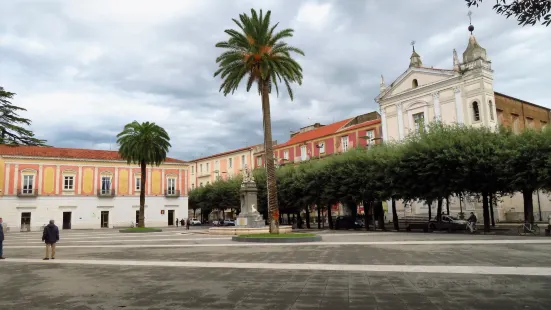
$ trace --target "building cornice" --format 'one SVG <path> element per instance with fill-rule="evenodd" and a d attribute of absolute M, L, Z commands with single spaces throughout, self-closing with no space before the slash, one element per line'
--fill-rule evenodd
<path fill-rule="evenodd" d="M 387 98 L 383 98 L 376 102 L 381 106 L 385 106 L 394 102 L 398 100 L 403 101 L 411 99 L 418 97 L 422 95 L 428 95 L 432 93 L 437 90 L 440 92 L 446 88 L 451 88 L 457 84 L 462 78 L 462 76 L 455 76 L 450 78 L 430 84 L 425 85 L 419 87 L 415 89 L 411 89 Z"/>
<path fill-rule="evenodd" d="M 11 155 L 0 155 L 0 158 L 9 159 L 20 159 L 31 160 L 54 161 L 60 161 L 69 162 L 73 161 L 78 162 L 93 162 L 104 163 L 119 164 L 123 163 L 127 164 L 127 161 L 123 160 L 108 160 L 90 159 L 72 158 L 50 157 L 31 156 Z M 189 163 L 182 163 L 164 162 L 160 165 L 184 166 L 189 166 Z"/>

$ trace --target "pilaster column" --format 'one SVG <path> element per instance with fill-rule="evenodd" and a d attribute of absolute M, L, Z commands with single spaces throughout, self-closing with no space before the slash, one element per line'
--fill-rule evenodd
<path fill-rule="evenodd" d="M 404 136 L 404 127 L 403 118 L 402 103 L 397 103 L 399 104 L 396 104 L 397 113 L 398 121 L 399 139 L 402 140 L 403 140 Z"/>
<path fill-rule="evenodd" d="M 146 183 L 147 187 L 147 195 L 151 195 L 151 176 L 152 170 L 151 168 L 147 168 L 147 185 Z"/>
<path fill-rule="evenodd" d="M 429 116 L 428 112 L 429 113 L 428 107 L 429 106 L 425 105 L 424 110 L 424 129 L 428 131 L 429 127 Z"/>
<path fill-rule="evenodd" d="M 184 171 L 180 167 L 178 174 L 178 189 L 182 195 L 186 196 L 187 194 L 187 188 L 184 186 L 186 174 L 185 176 Z"/>
<path fill-rule="evenodd" d="M 439 94 L 440 93 L 436 92 L 432 94 L 433 98 L 434 114 L 434 119 L 438 121 L 441 120 L 441 115 L 439 98 Z M 428 119 L 428 114 L 427 117 Z"/>
<path fill-rule="evenodd" d="M 60 169 L 60 165 L 56 165 L 56 175 L 55 179 L 56 183 L 55 184 L 55 194 L 58 195 L 59 195 L 59 187 L 61 178 Z"/>
<path fill-rule="evenodd" d="M 115 195 L 118 195 L 118 182 L 119 182 L 118 178 L 119 168 L 117 167 L 116 166 L 115 171 L 114 180 L 111 191 L 112 190 L 116 191 L 115 192 Z"/>
<path fill-rule="evenodd" d="M 82 174 L 82 166 L 79 166 L 78 171 L 78 185 L 77 194 L 80 195 L 81 195 L 82 191 L 82 183 L 83 179 Z"/>
<path fill-rule="evenodd" d="M 382 126 L 381 124 L 382 130 L 382 134 L 383 142 L 387 141 L 389 138 L 387 134 L 387 124 L 385 108 L 381 108 L 381 118 Z"/>
<path fill-rule="evenodd" d="M 455 98 L 456 111 L 457 119 L 457 123 L 462 124 L 464 124 L 464 120 L 463 107 L 461 95 L 461 90 L 460 86 L 456 86 L 455 88 L 454 86 Z"/>
<path fill-rule="evenodd" d="M 94 176 L 93 185 L 94 183 L 93 190 L 93 195 L 96 195 L 97 193 L 99 180 L 98 177 L 98 167 L 95 167 L 94 172 Z"/>
<path fill-rule="evenodd" d="M 161 193 L 164 194 L 165 188 L 165 169 L 163 169 L 165 168 L 161 169 Z"/>
<path fill-rule="evenodd" d="M 128 183 L 128 194 L 133 196 L 135 187 L 133 187 L 133 182 L 135 177 L 134 177 L 133 173 L 133 169 L 129 167 L 128 172 L 129 170 L 128 175 L 129 176 Z"/>
<path fill-rule="evenodd" d="M 42 191 L 43 175 L 43 164 L 39 164 L 38 179 L 38 183 L 37 187 L 38 191 L 38 195 L 42 195 Z"/>
<path fill-rule="evenodd" d="M 19 168 L 18 164 L 15 164 L 14 169 L 14 188 L 13 190 L 16 195 L 19 185 Z"/>
<path fill-rule="evenodd" d="M 9 188 L 10 172 L 10 168 L 11 168 L 9 163 L 7 163 L 5 167 L 5 172 L 4 189 L 4 195 L 8 195 L 9 193 Z"/>

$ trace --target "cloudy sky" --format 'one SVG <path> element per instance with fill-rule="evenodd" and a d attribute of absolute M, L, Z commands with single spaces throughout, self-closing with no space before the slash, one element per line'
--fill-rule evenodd
<path fill-rule="evenodd" d="M 103 149 L 116 149 L 115 136 L 125 124 L 134 120 L 153 121 L 167 129 L 172 139 L 171 156 L 188 160 L 193 158 L 262 142 L 260 97 L 255 92 L 247 93 L 243 90 L 227 98 L 218 92 L 220 81 L 212 76 L 216 68 L 215 58 L 221 51 L 214 47 L 216 42 L 225 40 L 224 29 L 235 27 L 231 20 L 252 7 L 272 10 L 272 20 L 280 22 L 281 27 L 293 27 L 297 33 L 290 43 L 305 50 L 306 56 L 297 58 L 304 70 L 304 84 L 295 88 L 295 100 L 291 102 L 286 95 L 272 98 L 273 138 L 284 143 L 291 131 L 315 122 L 327 123 L 378 109 L 373 99 L 378 95 L 379 75 L 384 74 L 388 84 L 408 67 L 411 50 L 410 41 L 414 40 L 425 65 L 451 69 L 453 48 L 463 53 L 468 40 L 468 9 L 463 0 L 241 0 L 7 0 L 0 3 L 0 86 L 18 94 L 14 103 L 29 109 L 25 116 L 33 120 L 32 130 L 55 146 Z M 473 21 L 478 42 L 486 48 L 493 63 L 496 90 L 540 105 L 551 107 L 551 56 L 551 27 L 519 27 L 514 19 L 507 20 L 491 11 L 492 0 L 473 10 Z"/>

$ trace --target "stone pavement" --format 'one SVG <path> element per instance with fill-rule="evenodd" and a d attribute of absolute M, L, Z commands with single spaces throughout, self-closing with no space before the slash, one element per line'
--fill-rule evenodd
<path fill-rule="evenodd" d="M 162 233 L 127 235 L 111 230 L 62 232 L 56 261 L 42 261 L 43 247 L 38 233 L 12 233 L 7 235 L 4 245 L 7 259 L 0 262 L 0 305 L 5 309 L 444 309 L 549 309 L 551 301 L 551 241 L 543 238 L 433 234 L 379 233 L 350 232 L 346 233 L 324 232 L 324 243 L 295 246 L 283 245 L 241 245 L 231 242 L 229 237 L 188 234 L 173 229 Z"/>

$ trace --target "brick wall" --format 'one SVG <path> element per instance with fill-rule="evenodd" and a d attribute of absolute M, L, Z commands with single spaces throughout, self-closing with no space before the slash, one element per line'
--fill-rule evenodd
<path fill-rule="evenodd" d="M 497 112 L 498 122 L 509 129 L 515 127 L 519 132 L 531 126 L 537 130 L 550 123 L 550 110 L 544 107 L 539 106 L 505 95 L 498 93 L 494 94 Z"/>

